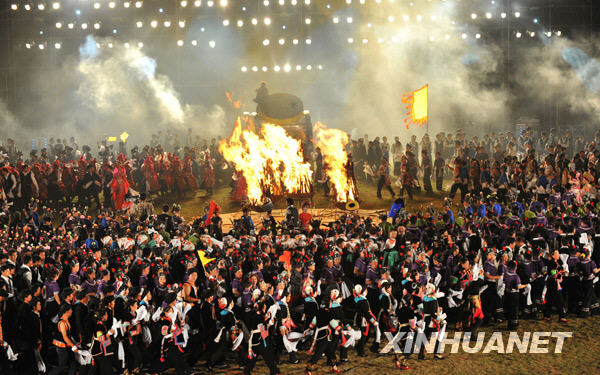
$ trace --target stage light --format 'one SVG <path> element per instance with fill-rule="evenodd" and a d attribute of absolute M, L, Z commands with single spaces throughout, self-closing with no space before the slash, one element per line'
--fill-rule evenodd
<path fill-rule="evenodd" d="M 392 38 L 392 42 L 395 43 L 397 43 L 398 39 L 397 36 L 393 36 Z"/>
<path fill-rule="evenodd" d="M 305 24 L 307 24 L 307 25 L 311 24 L 311 18 L 309 17 L 308 16 L 305 20 Z"/>
<path fill-rule="evenodd" d="M 185 21 L 179 21 L 178 24 L 180 28 L 184 28 L 185 26 Z"/>
<path fill-rule="evenodd" d="M 323 70 L 323 66 L 322 65 L 318 65 L 318 70 Z"/>
<path fill-rule="evenodd" d="M 522 35 L 521 32 L 517 32 L 515 36 L 518 38 L 521 38 Z"/>
<path fill-rule="evenodd" d="M 448 34 L 445 35 L 445 40 L 449 40 L 450 39 L 450 35 Z"/>
<path fill-rule="evenodd" d="M 42 31 L 40 31 L 39 34 L 42 35 L 45 33 Z"/>
<path fill-rule="evenodd" d="M 393 22 L 394 22 L 395 18 L 394 16 L 390 16 L 389 15 L 388 20 L 390 23 Z"/>
<path fill-rule="evenodd" d="M 253 66 L 252 69 L 253 72 L 257 72 L 258 71 L 258 67 L 257 66 Z"/>
<path fill-rule="evenodd" d="M 487 11 L 485 15 L 487 19 L 491 19 L 492 17 L 492 13 L 488 12 Z"/>
<path fill-rule="evenodd" d="M 143 42 L 138 42 L 138 48 L 143 48 L 144 45 Z"/>
<path fill-rule="evenodd" d="M 125 48 L 128 48 L 126 49 L 130 48 L 130 43 L 126 42 L 127 43 L 124 43 Z"/>
<path fill-rule="evenodd" d="M 208 7 L 212 7 L 214 5 L 214 1 L 210 0 L 207 2 L 207 5 Z"/>
<path fill-rule="evenodd" d="M 156 20 L 152 20 L 150 24 L 152 28 L 156 28 L 158 23 L 157 22 Z"/>
<path fill-rule="evenodd" d="M 265 17 L 264 20 L 264 24 L 266 25 L 270 25 L 271 23 L 271 19 L 269 17 Z"/>
<path fill-rule="evenodd" d="M 477 19 L 477 14 L 476 13 L 472 13 L 471 16 L 471 18 L 474 19 L 472 20 Z"/>
<path fill-rule="evenodd" d="M 115 2 L 109 2 L 108 6 L 112 9 L 115 8 L 116 5 Z"/>
<path fill-rule="evenodd" d="M 18 10 L 18 5 L 16 4 L 12 4 L 11 7 L 11 9 L 15 11 Z"/>
<path fill-rule="evenodd" d="M 263 40 L 262 44 L 265 46 L 267 46 L 271 43 L 270 42 L 268 39 L 264 39 L 266 40 Z"/>
<path fill-rule="evenodd" d="M 292 43 L 295 45 L 298 45 L 299 41 L 298 39 L 293 39 Z"/>
<path fill-rule="evenodd" d="M 160 14 L 161 12 L 161 15 L 164 11 L 163 8 L 159 8 L 158 10 Z"/>
<path fill-rule="evenodd" d="M 301 69 L 301 65 L 296 65 L 296 71 L 300 71 Z"/>
<path fill-rule="evenodd" d="M 546 36 L 549 37 L 553 36 L 552 35 L 552 32 L 548 31 L 547 33 L 546 31 Z"/>
<path fill-rule="evenodd" d="M 476 39 L 480 39 L 481 38 L 481 34 L 478 33 L 475 35 Z"/>
<path fill-rule="evenodd" d="M 205 32 L 205 27 L 201 27 L 200 31 L 201 29 L 201 32 Z"/>
<path fill-rule="evenodd" d="M 557 32 L 556 30 L 556 35 L 560 37 L 562 33 L 559 29 Z"/>
<path fill-rule="evenodd" d="M 191 43 L 193 46 L 197 46 L 197 40 L 192 40 Z"/>
<path fill-rule="evenodd" d="M 420 21 L 418 22 L 422 21 L 422 17 L 420 14 L 416 16 L 417 21 Z"/>
<path fill-rule="evenodd" d="M 377 39 L 378 43 L 383 43 L 383 38 L 380 37 Z"/>
<path fill-rule="evenodd" d="M 184 43 L 183 40 L 179 40 L 178 39 L 177 44 L 179 47 L 183 46 Z"/>
<path fill-rule="evenodd" d="M 274 68 L 275 73 L 276 72 L 279 72 L 280 70 L 280 66 L 276 65 Z"/>
<path fill-rule="evenodd" d="M 352 0 L 346 0 L 346 4 L 351 4 Z"/>
<path fill-rule="evenodd" d="M 32 7 L 28 4 L 25 4 L 24 6 L 25 10 L 29 11 L 31 8 Z"/>
<path fill-rule="evenodd" d="M 141 21 L 137 21 L 136 24 L 137 28 L 142 28 L 143 26 L 143 22 Z"/>
<path fill-rule="evenodd" d="M 82 29 L 85 30 L 86 30 L 88 26 L 87 23 L 83 23 L 81 26 Z"/>
<path fill-rule="evenodd" d="M 258 21 L 256 18 L 252 18 L 251 22 L 252 24 L 253 25 L 257 25 Z"/>
<path fill-rule="evenodd" d="M 410 18 L 409 17 L 408 15 L 403 15 L 403 20 L 406 22 L 408 22 Z"/>
<path fill-rule="evenodd" d="M 269 0 L 264 0 L 263 3 L 263 4 L 265 7 L 269 6 L 270 3 Z"/>
<path fill-rule="evenodd" d="M 131 2 L 127 1 L 123 3 L 124 8 L 130 8 L 130 3 Z"/>
<path fill-rule="evenodd" d="M 468 37 L 466 33 L 464 33 L 461 35 L 462 39 L 467 39 L 467 37 Z"/>
<path fill-rule="evenodd" d="M 354 39 L 352 38 L 348 38 L 347 41 L 350 45 L 351 44 L 354 42 Z"/>
<path fill-rule="evenodd" d="M 304 1 L 305 5 L 310 5 L 311 4 L 311 0 L 306 0 Z"/>
<path fill-rule="evenodd" d="M 243 20 L 238 20 L 237 22 L 237 26 L 239 27 L 243 27 L 244 23 Z"/>
<path fill-rule="evenodd" d="M 268 70 L 267 66 L 263 66 L 262 69 L 263 72 L 267 72 Z"/>
<path fill-rule="evenodd" d="M 115 34 L 117 34 L 117 29 L 113 29 L 112 33 Z"/>
<path fill-rule="evenodd" d="M 227 7 L 228 3 L 228 1 L 226 0 L 220 0 L 220 6 L 223 7 Z"/>
<path fill-rule="evenodd" d="M 366 39 L 362 39 L 362 43 L 365 44 L 369 43 L 368 42 L 368 39 L 364 38 Z"/>
<path fill-rule="evenodd" d="M 135 7 L 137 8 L 141 8 L 142 6 L 142 2 L 140 1 L 136 1 L 135 3 Z"/>
<path fill-rule="evenodd" d="M 517 11 L 517 12 L 514 13 L 515 17 L 518 18 L 521 16 L 521 13 Z"/>
<path fill-rule="evenodd" d="M 280 39 L 278 40 L 280 41 L 278 41 L 280 45 L 284 45 L 285 44 L 285 40 L 282 38 Z"/>
<path fill-rule="evenodd" d="M 339 22 L 339 16 L 338 18 L 337 16 L 333 18 L 333 22 L 334 24 L 338 24 Z"/>
<path fill-rule="evenodd" d="M 531 32 L 530 35 L 531 38 L 535 37 L 536 33 L 535 32 Z"/>
<path fill-rule="evenodd" d="M 537 24 L 539 21 L 536 17 L 533 21 L 533 22 Z"/>
<path fill-rule="evenodd" d="M 100 3 L 97 2 L 93 4 L 94 9 L 100 9 Z"/>
<path fill-rule="evenodd" d="M 169 28 L 171 26 L 171 22 L 169 21 L 164 21 L 163 25 L 165 26 L 163 27 Z"/>
<path fill-rule="evenodd" d="M 279 5 L 283 6 L 285 4 L 285 0 L 279 0 Z"/>
<path fill-rule="evenodd" d="M 45 48 L 44 44 L 39 44 L 38 46 L 40 50 L 44 50 Z"/>
<path fill-rule="evenodd" d="M 211 48 L 215 48 L 216 44 L 217 43 L 213 40 L 209 41 L 209 47 Z"/>
<path fill-rule="evenodd" d="M 287 63 L 284 67 L 284 71 L 287 72 L 289 72 L 291 70 L 291 66 L 288 64 Z"/>
<path fill-rule="evenodd" d="M 113 43 L 111 42 L 109 42 L 108 45 L 109 48 L 113 48 Z"/>
<path fill-rule="evenodd" d="M 311 45 L 312 41 L 309 37 L 308 39 L 305 40 L 305 42 L 307 45 Z"/>
<path fill-rule="evenodd" d="M 429 37 L 430 42 L 431 41 L 435 41 L 435 37 L 433 35 Z"/>
<path fill-rule="evenodd" d="M 98 30 L 99 28 L 100 30 L 100 24 L 99 23 L 95 23 L 94 25 L 94 29 Z"/>
<path fill-rule="evenodd" d="M 307 65 L 306 69 L 309 71 L 313 70 L 312 69 L 312 66 L 311 65 Z"/>
<path fill-rule="evenodd" d="M 201 2 L 200 0 L 196 0 L 194 3 L 195 8 L 196 7 L 200 7 L 201 6 Z"/>
<path fill-rule="evenodd" d="M 74 28 L 74 24 L 72 23 L 70 23 L 67 25 L 69 29 L 73 29 Z"/>
<path fill-rule="evenodd" d="M 62 28 L 62 24 L 61 22 L 57 22 L 56 25 L 55 25 L 57 29 L 61 29 Z"/>
<path fill-rule="evenodd" d="M 60 8 L 60 4 L 59 2 L 55 2 L 52 4 L 52 8 L 55 10 L 61 9 Z"/>
<path fill-rule="evenodd" d="M 41 12 L 42 11 L 45 9 L 45 5 L 43 4 L 38 4 L 38 8 Z"/>
<path fill-rule="evenodd" d="M 501 18 L 504 19 L 506 18 L 507 14 L 504 12 L 501 13 Z"/>
<path fill-rule="evenodd" d="M 297 4 L 297 0 L 291 0 L 291 4 L 294 6 L 298 5 Z"/>
<path fill-rule="evenodd" d="M 31 44 L 30 43 L 26 43 L 25 45 L 27 49 L 30 49 L 31 48 Z"/>
<path fill-rule="evenodd" d="M 186 0 L 184 0 L 180 2 L 181 7 L 187 7 L 188 4 Z"/>
<path fill-rule="evenodd" d="M 353 18 L 351 17 L 347 17 L 346 21 L 348 22 L 346 23 L 350 23 L 349 24 L 353 22 Z"/>
<path fill-rule="evenodd" d="M 246 66 L 242 66 L 241 69 L 242 72 L 247 72 L 247 67 Z"/>
<path fill-rule="evenodd" d="M 360 4 L 365 4 L 365 0 L 360 0 Z"/>

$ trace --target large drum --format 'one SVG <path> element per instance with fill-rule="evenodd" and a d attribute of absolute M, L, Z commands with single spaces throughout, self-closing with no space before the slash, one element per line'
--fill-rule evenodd
<path fill-rule="evenodd" d="M 298 123 L 304 115 L 303 103 L 299 98 L 294 95 L 282 93 L 277 93 L 266 96 L 258 106 L 258 116 L 265 122 L 281 125 L 290 125 Z"/>

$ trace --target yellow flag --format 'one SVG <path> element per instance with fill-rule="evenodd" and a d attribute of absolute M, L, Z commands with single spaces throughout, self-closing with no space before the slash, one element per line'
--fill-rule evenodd
<path fill-rule="evenodd" d="M 427 120 L 428 116 L 428 84 L 422 88 L 414 92 L 414 99 L 412 115 L 413 120 L 417 121 L 422 120 Z"/>
<path fill-rule="evenodd" d="M 205 253 L 203 250 L 199 250 L 198 253 L 200 259 L 203 267 L 204 267 L 209 263 L 215 260 L 215 258 L 207 258 Z"/>
<path fill-rule="evenodd" d="M 115 142 L 117 139 L 117 137 L 113 136 L 109 137 L 108 137 L 107 141 L 110 142 Z"/>
<path fill-rule="evenodd" d="M 407 115 L 405 119 L 405 123 L 408 130 L 410 124 L 415 124 L 421 126 L 428 121 L 428 84 L 419 89 L 403 96 L 402 98 L 402 102 L 407 104 Z"/>
<path fill-rule="evenodd" d="M 129 136 L 129 134 L 127 132 L 123 132 L 120 136 L 120 138 L 122 142 L 126 142 L 126 141 Z"/>

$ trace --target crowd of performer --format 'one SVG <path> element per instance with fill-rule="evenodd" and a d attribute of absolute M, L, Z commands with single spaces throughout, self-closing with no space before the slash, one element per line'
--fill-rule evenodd
<path fill-rule="evenodd" d="M 548 142 L 547 151 L 536 152 L 537 146 L 528 141 L 523 154 L 501 154 L 499 180 L 478 178 L 462 167 L 480 160 L 459 142 L 455 151 L 453 193 L 461 189 L 462 203 L 446 199 L 443 208 L 408 212 L 403 198 L 396 199 L 388 213 L 377 217 L 360 217 L 350 212 L 327 224 L 311 214 L 311 206 L 303 203 L 300 213 L 292 199 L 281 222 L 266 212 L 258 221 L 246 208 L 231 229 L 224 229 L 218 204 L 211 202 L 201 218 L 185 220 L 176 204 L 155 209 L 146 194 L 195 179 L 192 150 L 182 160 L 177 152 L 164 153 L 158 144 L 130 152 L 130 158 L 118 153 L 95 161 L 87 151 L 72 158 L 85 172 L 80 179 L 69 180 L 69 160 L 42 153 L 21 164 L 8 147 L 2 171 L 3 186 L 0 241 L 0 365 L 3 373 L 158 373 L 172 366 L 179 375 L 235 366 L 250 374 L 260 358 L 272 374 L 283 373 L 288 363 L 305 362 L 305 374 L 313 374 L 320 364 L 339 374 L 347 361 L 381 350 L 382 337 L 407 332 L 429 337 L 450 328 L 476 334 L 479 327 L 490 324 L 516 331 L 520 319 L 555 319 L 568 324 L 567 313 L 584 319 L 598 312 L 600 224 L 597 185 L 598 138 L 579 144 Z M 95 194 L 84 194 L 85 206 L 62 198 L 62 205 L 44 205 L 42 183 L 35 174 L 40 165 L 48 168 L 47 185 L 94 187 Z M 423 347 L 414 346 L 408 353 L 390 353 L 390 369 L 408 370 L 425 358 L 444 359 L 440 353 L 426 353 Z M 160 175 L 161 164 L 182 165 L 179 173 Z M 134 184 L 141 192 L 139 201 L 129 201 L 126 197 Z M 110 204 L 94 205 L 102 188 Z M 213 152 L 202 155 L 210 167 Z M 144 178 L 135 183 L 135 169 Z"/>

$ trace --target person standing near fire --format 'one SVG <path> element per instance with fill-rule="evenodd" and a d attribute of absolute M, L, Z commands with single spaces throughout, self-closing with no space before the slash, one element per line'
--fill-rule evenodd
<path fill-rule="evenodd" d="M 377 186 L 377 198 L 382 199 L 381 191 L 384 186 L 387 188 L 393 198 L 395 197 L 395 193 L 393 191 L 391 187 L 391 181 L 389 175 L 389 164 L 386 158 L 381 158 L 381 163 L 379 168 L 378 173 L 379 178 Z"/>

